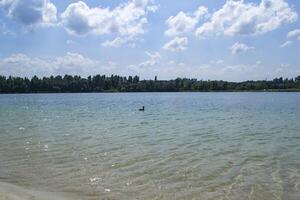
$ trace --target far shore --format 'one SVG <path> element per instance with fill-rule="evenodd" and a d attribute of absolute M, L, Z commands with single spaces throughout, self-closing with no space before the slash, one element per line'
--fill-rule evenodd
<path fill-rule="evenodd" d="M 300 92 L 300 89 L 269 89 L 267 90 L 214 90 L 194 91 L 136 91 L 132 92 L 124 91 L 110 91 L 112 90 L 97 92 L 18 92 L 4 93 L 0 93 L 0 95 L 3 94 L 91 94 L 119 93 L 245 93 L 243 92 L 248 93 L 246 92 L 253 93 L 274 93 L 278 92 L 282 93 L 287 92 L 287 93 L 294 92 Z"/>
<path fill-rule="evenodd" d="M 140 76 L 127 76 L 110 75 L 112 76 L 101 75 L 89 76 L 85 78 L 78 76 L 73 76 L 69 75 L 44 77 L 40 78 L 36 76 L 30 78 L 24 77 L 0 76 L 0 93 L 104 93 L 127 92 L 300 92 L 300 76 L 293 78 L 275 78 L 272 80 L 251 80 L 239 82 L 235 82 L 219 80 L 200 80 L 192 78 L 177 78 L 173 80 L 159 80 L 156 75 L 154 79 L 144 80 L 140 80 Z"/>

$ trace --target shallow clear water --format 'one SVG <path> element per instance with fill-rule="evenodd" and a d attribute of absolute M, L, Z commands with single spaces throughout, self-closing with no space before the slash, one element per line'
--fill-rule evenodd
<path fill-rule="evenodd" d="M 266 200 L 281 199 L 300 199 L 300 93 L 130 93 L 126 94 L 52 94 L 0 95 L 0 182 L 9 183 L 31 190 L 73 194 L 79 199 L 200 199 L 262 199 Z M 145 112 L 136 111 L 145 104 Z"/>

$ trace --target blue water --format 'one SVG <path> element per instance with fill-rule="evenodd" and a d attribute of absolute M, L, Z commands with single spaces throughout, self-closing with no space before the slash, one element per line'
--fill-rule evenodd
<path fill-rule="evenodd" d="M 81 199 L 230 199 L 285 199 L 300 199 L 300 93 L 118 93 L 116 94 L 36 94 L 0 95 L 0 182 L 13 184 L 20 187 L 40 191 L 69 193 Z M 137 111 L 143 104 L 146 112 Z"/>

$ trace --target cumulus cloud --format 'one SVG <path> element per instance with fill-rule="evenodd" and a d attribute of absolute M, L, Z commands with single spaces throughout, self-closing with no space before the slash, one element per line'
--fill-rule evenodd
<path fill-rule="evenodd" d="M 118 37 L 112 40 L 107 40 L 101 44 L 103 45 L 101 46 L 108 47 L 119 47 L 128 42 L 129 41 L 131 40 L 128 38 L 124 38 Z"/>
<path fill-rule="evenodd" d="M 300 35 L 300 29 L 298 29 L 288 32 L 287 36 L 288 38 L 299 37 Z"/>
<path fill-rule="evenodd" d="M 198 64 L 193 64 L 188 62 L 168 60 L 164 61 L 160 61 L 157 65 L 151 66 L 151 68 L 130 67 L 130 74 L 138 74 L 142 77 L 152 79 L 155 75 L 159 75 L 159 79 L 174 79 L 178 77 L 185 77 L 201 79 L 206 80 L 222 80 L 235 81 L 256 80 L 260 80 L 271 79 L 282 76 L 287 77 L 295 77 L 295 74 L 299 74 L 299 70 L 297 67 L 289 66 L 285 67 L 285 73 L 282 74 L 279 72 L 274 71 L 274 67 L 277 68 L 283 68 L 279 64 L 278 66 L 274 65 L 268 66 L 267 64 L 261 65 L 259 61 L 253 61 L 253 63 L 234 63 L 234 64 L 221 61 L 219 64 L 211 63 L 213 62 Z"/>
<path fill-rule="evenodd" d="M 141 77 L 151 79 L 158 74 L 160 79 L 174 79 L 178 77 L 185 77 L 202 79 L 207 80 L 207 79 L 214 80 L 226 80 L 237 81 L 251 79 L 258 79 L 261 77 L 265 78 L 266 71 L 263 72 L 259 70 L 265 69 L 256 65 L 258 64 L 249 65 L 241 64 L 230 65 L 226 63 L 222 60 L 212 61 L 210 63 L 197 65 L 180 61 L 180 62 L 172 60 L 163 60 L 158 56 L 153 56 L 155 54 L 151 54 L 153 58 L 154 57 L 158 57 L 160 59 L 153 59 L 151 62 L 147 62 L 147 67 L 140 67 L 141 64 L 132 65 L 128 67 L 128 71 L 132 74 L 139 74 Z M 148 63 L 153 63 L 149 66 Z M 155 63 L 153 60 L 156 60 Z"/>
<path fill-rule="evenodd" d="M 297 29 L 290 31 L 287 33 L 287 37 L 289 40 L 285 42 L 285 43 L 281 45 L 281 48 L 285 47 L 295 42 L 293 41 L 296 39 L 298 39 L 300 42 L 300 29 Z"/>
<path fill-rule="evenodd" d="M 295 77 L 295 75 L 298 75 L 300 71 L 299 72 L 299 68 L 294 68 L 289 64 L 280 64 L 280 66 L 279 66 L 274 69 L 273 70 L 273 75 L 274 73 L 273 77 Z"/>
<path fill-rule="evenodd" d="M 255 49 L 256 48 L 247 45 L 243 43 L 236 42 L 231 48 L 231 53 L 233 54 L 237 54 L 251 50 Z"/>
<path fill-rule="evenodd" d="M 254 35 L 263 34 L 270 31 L 274 30 L 285 24 L 291 23 L 296 21 L 298 17 L 297 13 L 293 10 L 285 0 L 263 0 L 258 4 L 248 3 L 243 0 L 228 0 L 223 6 L 222 8 L 214 12 L 211 17 L 209 21 L 205 23 L 198 27 L 196 31 L 196 35 L 201 38 L 205 37 L 212 34 L 217 35 L 223 34 L 231 36 L 236 35 Z"/>
<path fill-rule="evenodd" d="M 95 60 L 77 53 L 69 52 L 62 56 L 49 59 L 47 59 L 29 56 L 25 54 L 14 54 L 8 57 L 4 58 L 0 60 L 0 74 L 8 76 L 10 75 L 15 76 L 24 76 L 31 77 L 35 75 L 41 76 L 58 75 L 70 74 L 75 75 L 79 74 L 85 76 L 93 74 L 102 73 L 109 73 L 111 69 L 110 63 L 103 63 L 97 60 Z"/>
<path fill-rule="evenodd" d="M 219 65 L 224 64 L 225 61 L 223 60 L 211 60 L 209 63 L 212 65 Z"/>
<path fill-rule="evenodd" d="M 157 52 L 152 53 L 148 52 L 145 53 L 148 55 L 149 59 L 137 65 L 139 66 L 137 67 L 144 68 L 153 66 L 158 65 L 161 58 L 161 55 Z"/>
<path fill-rule="evenodd" d="M 143 77 L 149 78 L 153 78 L 155 75 L 159 75 L 160 79 L 174 79 L 178 77 L 189 77 L 206 80 L 208 79 L 213 80 L 223 80 L 240 81 L 250 79 L 260 79 L 261 77 L 265 78 L 266 73 L 263 68 L 256 65 L 252 65 L 238 64 L 232 65 L 224 63 L 216 65 L 211 63 L 198 65 L 190 64 L 183 62 L 177 62 L 172 60 L 165 63 L 161 62 L 157 65 L 152 66 L 150 71 L 149 68 L 132 68 L 132 74 L 139 74 Z"/>
<path fill-rule="evenodd" d="M 0 74 L 7 76 L 24 76 L 31 77 L 35 75 L 41 76 L 60 75 L 68 74 L 86 76 L 96 74 L 113 74 L 128 75 L 137 74 L 144 78 L 154 78 L 155 75 L 159 75 L 160 79 L 173 79 L 179 77 L 192 77 L 200 79 L 221 80 L 225 80 L 238 81 L 252 79 L 256 80 L 259 79 L 272 78 L 280 76 L 292 77 L 299 72 L 298 68 L 286 64 L 277 66 L 274 72 L 274 66 L 266 66 L 262 67 L 259 62 L 251 64 L 228 64 L 221 60 L 219 61 L 213 61 L 207 64 L 195 65 L 182 62 L 170 61 L 163 62 L 159 53 L 157 52 L 152 53 L 146 52 L 149 58 L 145 61 L 139 64 L 128 66 L 120 66 L 113 62 L 103 62 L 85 56 L 81 54 L 69 52 L 61 56 L 49 59 L 34 57 L 24 54 L 14 54 L 5 58 L 0 59 Z"/>
<path fill-rule="evenodd" d="M 57 21 L 57 10 L 54 4 L 49 1 L 51 0 L 1 0 L 0 5 L 5 11 L 8 17 L 9 17 L 15 20 L 26 27 L 31 27 L 31 28 L 37 25 L 52 25 L 56 23 Z"/>
<path fill-rule="evenodd" d="M 85 2 L 81 1 L 74 3 L 70 4 L 66 9 L 61 15 L 62 22 L 61 23 L 70 34 L 77 35 L 83 35 L 90 34 L 101 35 L 114 33 L 126 37 L 135 37 L 144 33 L 145 31 L 145 26 L 147 23 L 147 16 L 149 12 L 156 11 L 156 8 L 151 1 L 145 0 L 132 0 L 124 3 L 113 9 L 108 8 L 96 7 L 90 8 Z"/>
<path fill-rule="evenodd" d="M 53 62 L 52 61 L 54 67 L 55 73 L 64 74 L 68 73 L 73 74 L 77 74 L 75 73 L 81 74 L 85 74 L 90 70 L 94 71 L 92 68 L 96 67 L 99 63 L 100 65 L 99 61 L 96 61 L 90 58 L 89 58 L 77 53 L 68 52 L 67 54 L 61 57 L 56 57 Z"/>
<path fill-rule="evenodd" d="M 289 41 L 284 42 L 280 47 L 283 48 L 292 44 L 293 42 L 289 40 Z"/>
<path fill-rule="evenodd" d="M 155 12 L 159 9 L 160 5 L 151 4 L 153 5 L 148 5 L 147 8 L 147 10 L 151 12 Z M 153 0 L 152 3 L 154 2 Z"/>
<path fill-rule="evenodd" d="M 173 51 L 182 51 L 186 50 L 188 43 L 188 38 L 186 37 L 175 37 L 175 38 L 167 43 L 163 46 L 163 49 Z"/>
<path fill-rule="evenodd" d="M 175 16 L 172 16 L 167 19 L 166 23 L 168 27 L 168 28 L 165 32 L 166 35 L 169 36 L 176 36 L 193 31 L 195 27 L 199 21 L 203 16 L 207 14 L 207 8 L 202 6 L 201 6 L 193 13 L 192 14 L 181 11 Z"/>
<path fill-rule="evenodd" d="M 36 74 L 38 75 L 41 74 L 45 74 L 49 75 L 51 70 L 51 66 L 49 62 L 45 61 L 42 59 L 34 57 L 30 57 L 24 54 L 14 54 L 10 56 L 2 59 L 1 61 L 0 59 L 0 74 L 6 75 L 9 76 L 9 75 L 16 76 L 30 76 L 30 77 Z"/>

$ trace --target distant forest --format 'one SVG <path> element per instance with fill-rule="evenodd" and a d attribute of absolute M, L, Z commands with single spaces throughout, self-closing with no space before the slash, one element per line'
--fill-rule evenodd
<path fill-rule="evenodd" d="M 30 79 L 29 78 L 0 76 L 0 93 L 70 93 L 103 92 L 161 92 L 202 91 L 300 91 L 300 76 L 291 79 L 277 78 L 270 80 L 236 82 L 233 82 L 214 80 L 202 80 L 183 78 L 178 78 L 174 80 L 157 80 L 156 76 L 153 80 L 142 80 L 137 76 L 131 76 L 125 77 L 114 75 L 109 76 L 101 75 L 90 76 L 85 78 L 78 76 L 64 75 L 66 76 L 54 76 L 39 78 L 35 76 Z"/>

